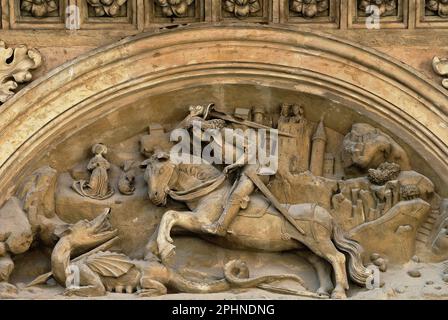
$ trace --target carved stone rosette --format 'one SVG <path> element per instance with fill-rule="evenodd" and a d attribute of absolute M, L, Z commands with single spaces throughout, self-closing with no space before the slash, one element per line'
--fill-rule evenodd
<path fill-rule="evenodd" d="M 57 1 L 53 0 L 22 0 L 21 2 L 21 6 L 20 8 L 22 12 L 27 13 L 33 16 L 34 17 L 45 17 L 50 15 L 58 10 L 58 5 Z"/>
<path fill-rule="evenodd" d="M 398 6 L 397 0 L 362 0 L 358 1 L 358 13 L 363 16 L 367 15 L 366 10 L 368 6 L 374 6 L 378 7 L 380 16 L 385 16 L 394 15 Z"/>
<path fill-rule="evenodd" d="M 28 47 L 24 45 L 19 46 L 15 49 L 11 48 L 7 48 L 4 42 L 0 40 L 0 102 L 3 103 L 14 95 L 13 90 L 17 88 L 19 83 L 29 82 L 32 78 L 30 70 L 35 69 L 40 66 L 42 62 L 42 58 L 39 52 L 35 49 L 28 49 Z"/>
<path fill-rule="evenodd" d="M 261 10 L 261 6 L 259 1 L 257 0 L 225 0 L 223 3 L 224 10 L 230 13 L 233 13 L 235 17 L 240 19 L 248 17 L 255 13 L 259 12 Z"/>
<path fill-rule="evenodd" d="M 425 5 L 426 9 L 431 12 L 432 12 L 440 17 L 444 18 L 448 18 L 448 0 L 426 0 Z"/>
<path fill-rule="evenodd" d="M 324 12 L 329 9 L 329 0 L 290 0 L 290 11 L 297 13 L 307 18 L 311 18 Z"/>
<path fill-rule="evenodd" d="M 127 0 L 87 0 L 88 5 L 92 7 L 94 11 L 95 16 L 100 17 L 107 16 L 114 17 L 124 15 L 123 11 L 125 11 L 125 6 L 127 2 Z"/>
<path fill-rule="evenodd" d="M 186 17 L 188 14 L 188 10 L 190 6 L 194 3 L 194 0 L 155 0 L 155 3 L 162 8 L 162 12 L 165 17 L 173 17 L 171 18 L 178 17 Z"/>

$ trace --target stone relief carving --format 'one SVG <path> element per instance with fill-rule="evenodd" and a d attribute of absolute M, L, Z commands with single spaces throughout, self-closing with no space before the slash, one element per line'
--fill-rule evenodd
<path fill-rule="evenodd" d="M 188 14 L 189 7 L 194 3 L 194 0 L 155 0 L 155 3 L 162 8 L 162 12 L 164 16 L 174 18 L 186 17 Z"/>
<path fill-rule="evenodd" d="M 35 49 L 28 49 L 28 47 L 24 45 L 19 46 L 15 48 L 7 48 L 4 42 L 0 40 L 0 61 L 1 65 L 0 70 L 0 102 L 3 103 L 14 95 L 14 90 L 18 88 L 18 84 L 31 81 L 32 75 L 30 71 L 39 67 L 42 62 L 41 54 Z"/>
<path fill-rule="evenodd" d="M 53 277 L 62 289 L 61 295 L 100 296 L 109 292 L 134 294 L 138 297 L 151 297 L 176 292 L 209 293 L 246 288 L 256 288 L 279 293 L 316 298 L 346 298 L 355 284 L 364 288 L 372 275 L 369 263 L 379 268 L 382 278 L 393 266 L 410 262 L 417 264 L 416 254 L 439 261 L 448 258 L 447 224 L 448 200 L 440 200 L 432 180 L 413 170 L 407 152 L 392 136 L 369 124 L 354 123 L 349 132 L 339 133 L 326 126 L 324 115 L 317 121 L 307 120 L 306 105 L 299 103 L 283 103 L 276 114 L 271 107 L 237 108 L 233 112 L 223 111 L 211 104 L 190 106 L 183 120 L 171 125 L 171 129 L 186 129 L 190 136 L 203 136 L 205 128 L 224 133 L 234 128 L 262 129 L 273 125 L 279 132 L 279 167 L 277 172 L 263 171 L 261 163 L 247 163 L 247 157 L 242 156 L 223 166 L 200 161 L 194 153 L 192 163 L 177 163 L 169 152 L 173 145 L 167 125 L 150 124 L 148 134 L 140 134 L 127 142 L 138 153 L 110 154 L 105 159 L 108 149 L 104 144 L 94 144 L 86 173 L 82 162 L 69 172 L 59 172 L 47 166 L 37 170 L 24 181 L 15 193 L 0 209 L 0 296 L 18 296 L 23 288 L 8 283 L 16 267 L 13 258 L 41 247 L 49 248 L 51 253 L 45 257 L 49 268 L 30 282 L 28 286 L 44 285 Z M 303 277 L 290 273 L 249 276 L 250 265 L 243 257 L 247 249 L 273 253 L 292 252 L 301 257 L 315 269 L 318 281 L 313 290 Z M 187 230 L 193 239 L 201 238 L 203 245 L 225 248 L 240 256 L 221 262 L 220 277 L 197 271 L 182 271 L 172 262 L 180 256 L 188 261 L 194 246 L 187 246 L 187 257 L 178 236 Z M 212 138 L 214 150 L 225 149 L 247 153 L 247 140 L 240 147 Z M 418 247 L 419 235 L 429 225 L 431 234 L 425 241 L 425 248 Z M 200 121 L 203 131 L 197 133 L 192 126 Z M 79 270 L 80 282 L 75 284 L 76 277 L 71 270 Z M 414 278 L 416 268 L 404 272 Z M 114 193 L 112 185 L 117 185 L 120 192 Z"/>
<path fill-rule="evenodd" d="M 434 57 L 432 62 L 433 70 L 439 75 L 444 76 L 448 76 L 448 59 L 446 58 L 444 58 Z M 448 89 L 448 78 L 442 80 L 442 85 L 446 88 Z"/>
<path fill-rule="evenodd" d="M 118 184 L 118 188 L 121 193 L 125 195 L 131 195 L 134 193 L 135 189 L 135 179 L 137 174 L 136 169 L 136 162 L 131 160 L 128 160 L 124 162 L 123 167 L 123 171 L 119 179 Z"/>
<path fill-rule="evenodd" d="M 371 5 L 377 6 L 379 9 L 380 16 L 383 16 L 394 15 L 398 6 L 398 1 L 396 0 L 360 0 L 358 6 L 358 13 L 363 16 L 367 15 L 366 14 L 366 8 Z"/>
<path fill-rule="evenodd" d="M 32 15 L 34 17 L 46 17 L 57 13 L 58 9 L 58 1 L 52 0 L 21 0 L 21 11 L 28 14 Z"/>
<path fill-rule="evenodd" d="M 92 172 L 91 173 L 89 181 L 82 180 L 74 181 L 72 187 L 74 191 L 83 196 L 99 200 L 106 199 L 112 196 L 115 190 L 110 186 L 108 174 L 108 170 L 110 169 L 110 163 L 103 157 L 107 152 L 107 147 L 102 144 L 95 144 L 92 148 L 92 152 L 94 156 L 89 162 L 86 169 Z"/>
<path fill-rule="evenodd" d="M 124 16 L 123 10 L 125 11 L 125 7 L 127 3 L 127 0 L 87 0 L 88 5 L 94 9 L 95 16 L 101 17 L 104 16 L 116 17 L 117 16 Z"/>
<path fill-rule="evenodd" d="M 444 0 L 425 0 L 425 5 L 426 9 L 443 18 L 448 18 L 448 1 Z"/>
<path fill-rule="evenodd" d="M 290 11 L 297 13 L 307 18 L 311 18 L 322 13 L 327 11 L 329 8 L 329 0 L 290 0 Z"/>
<path fill-rule="evenodd" d="M 223 3 L 224 10 L 230 13 L 234 14 L 235 17 L 240 19 L 245 18 L 254 14 L 260 11 L 261 10 L 261 6 L 259 0 L 224 0 Z"/>

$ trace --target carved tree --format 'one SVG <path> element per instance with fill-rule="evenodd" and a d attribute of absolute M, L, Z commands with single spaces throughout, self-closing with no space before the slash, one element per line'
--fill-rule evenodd
<path fill-rule="evenodd" d="M 188 14 L 188 10 L 190 6 L 194 3 L 194 0 L 155 0 L 155 3 L 162 8 L 162 12 L 164 16 L 169 17 L 186 17 Z"/>
<path fill-rule="evenodd" d="M 374 6 L 378 7 L 379 11 L 379 15 L 382 16 L 393 15 L 397 7 L 398 7 L 397 0 L 360 0 L 358 5 L 359 13 L 363 15 L 369 15 L 366 11 L 367 7 L 370 6 Z"/>
<path fill-rule="evenodd" d="M 232 13 L 238 18 L 240 19 L 245 18 L 261 10 L 261 8 L 260 4 L 258 0 L 225 0 L 223 4 L 225 12 L 226 11 Z"/>
<path fill-rule="evenodd" d="M 426 1 L 425 5 L 428 10 L 433 12 L 437 15 L 443 18 L 448 18 L 448 0 L 426 0 Z"/>
<path fill-rule="evenodd" d="M 31 14 L 34 17 L 45 17 L 54 12 L 58 10 L 58 3 L 54 0 L 22 0 L 21 3 L 21 11 L 24 12 Z"/>
<path fill-rule="evenodd" d="M 88 5 L 90 5 L 94 10 L 95 16 L 101 17 L 104 16 L 108 16 L 113 17 L 120 16 L 123 10 L 123 6 L 125 6 L 127 2 L 127 0 L 87 0 Z"/>
<path fill-rule="evenodd" d="M 317 15 L 328 10 L 329 6 L 329 0 L 290 0 L 290 11 L 300 14 L 304 17 L 309 18 L 315 17 Z"/>
<path fill-rule="evenodd" d="M 41 65 L 42 61 L 41 54 L 35 49 L 29 49 L 24 45 L 19 46 L 15 49 L 7 48 L 4 42 L 0 40 L 0 102 L 3 103 L 14 95 L 13 90 L 17 88 L 18 84 L 30 81 L 32 79 L 32 75 L 29 70 L 35 69 Z"/>

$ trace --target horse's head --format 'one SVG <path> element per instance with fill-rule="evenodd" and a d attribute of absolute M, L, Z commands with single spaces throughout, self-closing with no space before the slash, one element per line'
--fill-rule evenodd
<path fill-rule="evenodd" d="M 167 193 L 170 188 L 169 184 L 174 172 L 176 165 L 170 161 L 168 153 L 158 151 L 153 156 L 141 163 L 140 167 L 146 168 L 144 178 L 147 183 L 148 189 L 148 194 L 150 199 L 155 205 L 162 206 L 166 205 L 167 199 Z"/>

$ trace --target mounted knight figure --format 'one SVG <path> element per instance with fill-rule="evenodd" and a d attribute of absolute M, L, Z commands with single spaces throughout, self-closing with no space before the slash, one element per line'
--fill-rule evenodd
<path fill-rule="evenodd" d="M 295 204 L 285 207 L 272 195 L 257 173 L 258 165 L 247 165 L 248 161 L 237 160 L 226 167 L 222 172 L 199 156 L 192 154 L 192 163 L 182 163 L 174 160 L 168 152 L 159 150 L 141 165 L 146 168 L 145 173 L 150 200 L 155 204 L 161 206 L 166 205 L 168 196 L 174 200 L 185 203 L 189 211 L 168 210 L 163 214 L 160 224 L 147 245 L 148 259 L 158 255 L 164 262 L 176 253 L 171 231 L 188 231 L 197 234 L 206 240 L 225 247 L 237 249 L 252 249 L 271 252 L 292 251 L 304 256 L 316 269 L 320 281 L 319 294 L 327 294 L 331 292 L 333 298 L 344 298 L 348 285 L 345 256 L 340 250 L 349 254 L 348 272 L 352 279 L 360 285 L 365 286 L 373 273 L 362 265 L 362 247 L 355 241 L 348 238 L 327 210 L 314 203 Z M 220 119 L 208 119 L 210 107 L 191 107 L 189 116 L 180 123 L 178 128 L 191 128 L 192 120 L 198 120 L 207 127 L 217 127 L 214 129 L 223 130 L 225 122 Z M 333 286 L 330 275 L 325 270 L 326 266 L 319 257 L 325 259 L 331 264 L 335 273 L 336 286 Z M 233 184 L 227 174 L 235 168 L 240 168 L 240 173 Z M 305 247 L 312 251 L 297 251 Z M 256 186 L 262 193 L 253 192 Z M 236 121 L 232 118 L 230 122 Z"/>
<path fill-rule="evenodd" d="M 227 175 L 234 170 L 238 170 L 232 189 L 225 202 L 222 213 L 218 219 L 212 223 L 202 226 L 203 231 L 214 235 L 225 236 L 229 226 L 237 215 L 241 208 L 247 207 L 250 197 L 256 187 L 251 177 L 259 176 L 262 183 L 267 184 L 269 180 L 269 176 L 275 174 L 275 168 L 266 166 L 266 156 L 267 142 L 266 135 L 257 135 L 255 131 L 246 129 L 266 129 L 267 127 L 251 121 L 240 121 L 224 113 L 214 111 L 214 104 L 212 103 L 206 106 L 198 105 L 189 107 L 190 114 L 175 128 L 191 130 L 195 141 L 210 140 L 210 148 L 214 153 L 210 162 L 227 164 L 222 173 Z"/>

